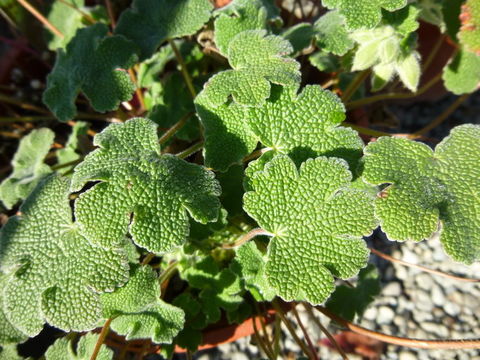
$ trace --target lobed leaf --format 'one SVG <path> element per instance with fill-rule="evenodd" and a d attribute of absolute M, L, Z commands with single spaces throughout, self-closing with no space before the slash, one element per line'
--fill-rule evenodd
<path fill-rule="evenodd" d="M 319 304 L 326 300 L 334 288 L 334 277 L 347 278 L 355 275 L 366 263 L 369 252 L 360 236 L 370 234 L 376 225 L 373 213 L 373 205 L 371 197 L 365 192 L 349 188 L 351 174 L 345 161 L 337 158 L 320 157 L 308 160 L 301 165 L 299 171 L 289 156 L 277 155 L 265 166 L 264 170 L 254 173 L 250 181 L 251 191 L 244 195 L 244 208 L 248 214 L 256 220 L 261 227 L 274 235 L 268 246 L 266 272 L 269 282 L 279 296 L 288 301 L 307 301 L 313 304 Z"/>
<path fill-rule="evenodd" d="M 153 55 L 156 50 L 162 43 L 168 39 L 172 39 L 194 34 L 209 20 L 213 7 L 209 0 L 134 0 L 130 8 L 122 12 L 115 30 L 115 34 L 122 35 L 131 40 L 139 47 L 141 61 Z"/>
<path fill-rule="evenodd" d="M 66 47 L 66 51 L 59 48 L 55 65 L 52 71 L 47 78 L 47 87 L 43 95 L 43 101 L 59 120 L 64 122 L 73 118 L 76 114 L 75 100 L 81 90 L 87 98 L 95 110 L 101 112 L 111 111 L 117 108 L 120 102 L 130 100 L 135 87 L 126 70 L 135 64 L 137 59 L 135 52 L 135 44 L 121 36 L 114 36 L 106 37 L 108 30 L 106 25 L 98 23 L 86 28 L 78 30 L 75 36 Z"/>
<path fill-rule="evenodd" d="M 390 11 L 394 11 L 402 8 L 407 5 L 407 0 L 322 0 L 322 4 L 328 8 L 336 8 L 345 18 L 347 28 L 351 29 L 366 28 L 373 28 L 380 23 L 382 17 L 381 8 Z"/>
<path fill-rule="evenodd" d="M 82 153 L 89 152 L 84 148 L 86 147 L 87 135 L 90 125 L 89 123 L 83 121 L 79 121 L 74 124 L 71 133 L 64 148 L 56 150 L 56 154 L 58 159 L 58 165 L 62 165 L 80 160 L 82 156 Z M 69 168 L 62 168 L 68 172 L 71 168 L 71 167 Z"/>
<path fill-rule="evenodd" d="M 98 334 L 89 333 L 81 337 L 75 349 L 73 347 L 73 342 L 65 337 L 56 340 L 54 344 L 49 347 L 45 354 L 46 360 L 90 360 L 99 336 Z M 113 359 L 114 352 L 105 345 L 101 345 L 101 346 L 96 358 L 98 360 L 109 360 Z"/>
<path fill-rule="evenodd" d="M 480 161 L 480 125 L 463 125 L 455 128 L 433 151 L 426 145 L 405 139 L 383 137 L 368 145 L 365 150 L 365 160 L 363 176 L 366 181 L 373 184 L 389 184 L 382 192 L 383 196 L 378 197 L 375 202 L 375 211 L 389 239 L 401 241 L 410 240 L 419 241 L 429 237 L 440 228 L 440 239 L 447 253 L 455 260 L 469 264 L 480 258 L 480 225 L 478 221 L 480 214 L 480 202 L 478 192 L 480 185 L 480 173 L 478 165 Z"/>
<path fill-rule="evenodd" d="M 113 124 L 95 136 L 94 142 L 99 148 L 87 156 L 82 164 L 76 167 L 71 184 L 72 191 L 79 191 L 87 182 L 100 181 L 91 188 L 79 196 L 75 203 L 75 214 L 81 233 L 94 244 L 109 247 L 118 246 L 127 233 L 131 234 L 134 243 L 148 250 L 159 254 L 167 252 L 185 241 L 189 231 L 187 211 L 196 221 L 203 223 L 215 221 L 218 216 L 220 188 L 212 173 L 201 166 L 187 162 L 175 156 L 168 154 L 161 155 L 158 143 L 157 127 L 150 119 L 136 118 L 121 124 Z"/>
<path fill-rule="evenodd" d="M 314 29 L 316 33 L 316 42 L 318 47 L 323 51 L 332 53 L 336 55 L 343 55 L 348 51 L 353 48 L 354 44 L 353 40 L 350 37 L 345 25 L 345 18 L 337 11 L 329 11 L 317 20 L 314 25 Z"/>
<path fill-rule="evenodd" d="M 11 175 L 2 181 L 0 185 L 0 198 L 7 209 L 11 209 L 19 200 L 25 199 L 32 190 L 33 190 L 40 180 L 51 172 L 50 167 L 44 163 L 45 156 L 47 155 L 53 143 L 54 137 L 54 133 L 48 128 L 34 129 L 26 136 L 21 139 L 19 146 L 13 158 L 12 163 L 13 170 Z"/>
<path fill-rule="evenodd" d="M 49 49 L 54 51 L 58 48 L 64 48 L 74 36 L 77 30 L 85 26 L 82 22 L 83 16 L 82 12 L 85 4 L 84 0 L 64 0 L 67 2 L 57 1 L 52 3 L 47 16 L 48 21 L 58 29 L 64 36 L 63 38 L 53 34 L 47 33 L 48 40 L 47 44 Z"/>
<path fill-rule="evenodd" d="M 480 56 L 480 5 L 477 1 L 471 0 L 467 0 L 464 5 L 462 5 L 460 17 L 461 23 L 460 32 L 458 33 L 458 37 L 465 50 L 472 52 Z"/>
<path fill-rule="evenodd" d="M 460 50 L 457 54 L 444 69 L 442 76 L 446 88 L 450 91 L 457 95 L 474 92 L 480 87 L 480 56 L 464 50 Z"/>
<path fill-rule="evenodd" d="M 294 54 L 297 54 L 303 50 L 311 46 L 315 31 L 311 23 L 302 22 L 304 23 L 299 23 L 283 31 L 281 34 L 282 37 L 289 41 L 292 46 Z"/>
<path fill-rule="evenodd" d="M 144 266 L 133 268 L 131 277 L 127 284 L 111 293 L 102 294 L 101 299 L 103 310 L 103 316 L 106 318 L 114 318 L 110 325 L 112 330 L 121 335 L 126 336 L 126 340 L 139 339 L 150 339 L 155 343 L 171 343 L 173 339 L 183 327 L 184 323 L 184 312 L 179 308 L 166 303 L 160 299 L 160 288 L 157 277 L 151 267 Z"/>
<path fill-rule="evenodd" d="M 8 321 L 7 315 L 4 310 L 2 305 L 0 308 L 0 346 L 20 343 L 25 341 L 28 337 L 24 334 Z M 3 274 L 0 273 L 0 286 L 3 290 L 7 283 L 7 277 Z M 3 293 L 0 292 L 0 304 L 3 304 Z"/>
<path fill-rule="evenodd" d="M 24 202 L 20 209 L 20 215 L 11 217 L 0 233 L 0 270 L 8 276 L 8 282 L 3 289 L 3 308 L 9 322 L 26 335 L 34 336 L 40 332 L 45 321 L 51 325 L 66 331 L 86 331 L 95 327 L 101 315 L 98 293 L 112 291 L 126 282 L 128 278 L 128 269 L 125 252 L 117 249 L 107 250 L 91 245 L 79 232 L 76 224 L 72 222 L 72 213 L 69 202 L 70 180 L 52 175 L 41 182 Z"/>

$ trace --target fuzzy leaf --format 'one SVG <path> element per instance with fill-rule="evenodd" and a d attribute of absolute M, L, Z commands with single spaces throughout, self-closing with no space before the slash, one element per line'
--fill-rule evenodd
<path fill-rule="evenodd" d="M 22 360 L 23 358 L 18 355 L 17 349 L 16 345 L 12 344 L 5 346 L 4 347 L 0 346 L 0 360 Z"/>
<path fill-rule="evenodd" d="M 231 11 L 223 11 L 215 21 L 214 25 L 215 29 L 215 44 L 222 54 L 228 55 L 229 44 L 236 35 L 244 31 L 249 30 L 265 29 L 267 25 L 267 9 L 262 6 L 262 0 L 237 0 L 234 5 L 227 9 Z"/>
<path fill-rule="evenodd" d="M 172 39 L 194 34 L 209 20 L 213 7 L 209 0 L 134 0 L 130 8 L 122 12 L 115 30 L 116 34 L 124 35 L 128 39 L 133 41 L 140 48 L 140 59 L 145 59 L 151 56 L 161 44 L 168 39 Z"/>
<path fill-rule="evenodd" d="M 480 184 L 480 125 L 463 125 L 455 128 L 433 151 L 426 145 L 406 139 L 383 137 L 366 147 L 365 154 L 364 179 L 371 184 L 390 184 L 375 201 L 376 214 L 380 220 L 383 230 L 391 240 L 410 240 L 419 241 L 430 237 L 438 228 L 440 221 L 441 225 L 440 239 L 447 253 L 454 259 L 468 264 L 480 259 L 480 199 L 478 191 Z"/>
<path fill-rule="evenodd" d="M 316 32 L 316 40 L 318 47 L 324 51 L 332 53 L 336 55 L 344 55 L 349 50 L 353 48 L 354 44 L 353 40 L 350 37 L 345 27 L 345 18 L 337 11 L 329 11 L 318 19 L 314 24 L 314 28 Z"/>
<path fill-rule="evenodd" d="M 412 92 L 416 92 L 418 85 L 421 71 L 418 53 L 415 52 L 410 54 L 405 57 L 398 60 L 395 65 L 395 68 L 402 83 Z"/>
<path fill-rule="evenodd" d="M 304 22 L 295 25 L 287 29 L 281 33 L 281 36 L 290 42 L 293 48 L 293 53 L 297 54 L 301 51 L 307 48 L 312 44 L 312 40 L 314 36 L 315 32 L 313 26 L 309 23 Z"/>
<path fill-rule="evenodd" d="M 419 16 L 421 11 L 417 4 L 410 4 L 398 11 L 393 12 L 383 11 L 383 22 L 395 28 L 396 32 L 401 35 L 406 36 L 411 33 L 417 30 L 419 26 L 419 22 L 417 20 Z"/>
<path fill-rule="evenodd" d="M 45 354 L 46 360 L 90 360 L 99 336 L 98 334 L 89 333 L 81 337 L 76 347 L 76 350 L 73 349 L 73 343 L 66 338 L 61 338 L 55 341 L 53 345 L 49 347 Z M 113 359 L 114 352 L 105 345 L 102 345 L 96 359 L 99 360 L 109 360 Z"/>
<path fill-rule="evenodd" d="M 234 101 L 239 104 L 253 106 L 262 105 L 270 93 L 270 83 L 282 85 L 297 85 L 300 80 L 299 63 L 292 59 L 285 56 L 294 51 L 289 42 L 276 35 L 269 35 L 263 30 L 249 30 L 236 35 L 230 42 L 228 52 L 228 60 L 233 69 L 221 72 L 211 77 L 205 85 L 203 92 L 204 102 L 210 107 L 217 107 L 227 102 L 228 97 L 232 96 Z"/>
<path fill-rule="evenodd" d="M 3 292 L 0 292 L 0 346 L 19 343 L 26 341 L 28 337 L 21 332 L 8 321 L 7 316 L 3 308 Z M 7 277 L 0 273 L 0 288 L 4 289 L 7 283 Z"/>
<path fill-rule="evenodd" d="M 110 291 L 126 282 L 128 278 L 128 269 L 125 252 L 118 250 L 107 250 L 93 246 L 79 234 L 76 224 L 72 222 L 72 214 L 69 202 L 69 180 L 52 175 L 41 182 L 25 201 L 20 209 L 21 215 L 11 217 L 0 233 L 0 258 L 1 270 L 9 276 L 8 284 L 3 288 L 4 310 L 9 321 L 26 335 L 33 336 L 39 333 L 45 321 L 51 325 L 66 331 L 85 331 L 94 328 L 101 316 L 98 293 Z"/>
<path fill-rule="evenodd" d="M 451 62 L 444 68 L 442 77 L 446 88 L 457 95 L 474 92 L 480 87 L 480 56 L 462 49 Z"/>
<path fill-rule="evenodd" d="M 240 278 L 245 289 L 251 292 L 256 301 L 270 301 L 276 296 L 274 289 L 269 285 L 265 271 L 267 257 L 259 251 L 254 241 L 251 241 L 239 247 L 236 251 L 236 255 L 230 267 Z"/>
<path fill-rule="evenodd" d="M 35 129 L 26 136 L 21 139 L 19 146 L 13 158 L 12 163 L 13 170 L 11 175 L 2 181 L 0 185 L 0 198 L 7 209 L 11 209 L 19 200 L 24 200 L 35 187 L 41 179 L 51 172 L 50 167 L 43 162 L 53 143 L 55 134 L 48 128 L 42 128 L 40 129 Z"/>
<path fill-rule="evenodd" d="M 358 282 L 354 288 L 345 285 L 341 285 L 337 287 L 327 302 L 326 307 L 336 314 L 350 321 L 354 320 L 355 316 L 362 316 L 368 305 L 374 300 L 375 296 L 379 295 L 381 290 L 378 271 L 374 265 L 370 264 L 367 267 L 361 270 L 358 276 Z"/>
<path fill-rule="evenodd" d="M 349 128 L 337 127 L 345 118 L 345 109 L 339 98 L 334 94 L 316 85 L 307 85 L 299 95 L 296 88 L 276 86 L 272 88 L 271 96 L 263 107 L 247 109 L 247 119 L 251 130 L 258 138 L 261 143 L 279 153 L 289 154 L 298 164 L 310 157 L 316 157 L 320 155 L 334 156 L 347 159 L 353 165 L 361 156 L 363 142 L 355 131 Z"/>
<path fill-rule="evenodd" d="M 84 93 L 95 110 L 101 112 L 111 111 L 117 108 L 120 102 L 130 100 L 135 87 L 126 71 L 130 67 L 136 62 L 135 44 L 120 36 L 105 37 L 109 29 L 106 25 L 98 23 L 91 26 L 77 31 L 76 35 L 67 46 L 66 51 L 59 48 L 55 65 L 52 71 L 47 78 L 47 87 L 43 95 L 43 101 L 61 122 L 72 119 L 76 114 L 75 100 L 81 90 Z"/>
<path fill-rule="evenodd" d="M 105 318 L 115 317 L 111 324 L 111 329 L 121 335 L 125 335 L 127 340 L 138 339 L 150 339 L 156 343 L 171 343 L 173 339 L 183 327 L 184 321 L 184 312 L 180 309 L 166 303 L 160 299 L 160 289 L 157 276 L 150 267 L 144 266 L 135 268 L 127 284 L 123 287 L 118 289 L 112 293 L 101 294 L 101 300 L 103 307 L 103 314 Z"/>
<path fill-rule="evenodd" d="M 355 275 L 366 263 L 369 251 L 360 236 L 369 234 L 377 226 L 373 214 L 373 201 L 365 192 L 349 188 L 351 177 L 347 164 L 343 159 L 320 157 L 306 161 L 297 169 L 293 161 L 285 155 L 278 155 L 265 166 L 264 170 L 254 173 L 250 181 L 251 191 L 244 195 L 244 210 L 259 223 L 260 227 L 274 235 L 268 246 L 266 272 L 270 285 L 274 287 L 278 295 L 288 301 L 307 301 L 313 304 L 319 304 L 326 300 L 334 288 L 334 277 L 347 278 Z"/>
<path fill-rule="evenodd" d="M 87 139 L 87 132 L 91 124 L 82 121 L 78 121 L 72 128 L 72 131 L 70 135 L 64 148 L 57 150 L 56 154 L 58 159 L 58 164 L 64 164 L 75 161 L 80 159 L 82 155 L 82 148 Z M 68 171 L 72 168 L 63 168 L 63 171 Z"/>
<path fill-rule="evenodd" d="M 79 224 L 80 232 L 93 243 L 108 247 L 117 246 L 129 231 L 135 244 L 158 254 L 167 252 L 185 241 L 189 231 L 187 211 L 197 221 L 203 223 L 215 221 L 218 214 L 220 189 L 213 173 L 198 165 L 190 163 L 170 154 L 161 155 L 157 135 L 157 127 L 150 119 L 136 118 L 121 124 L 112 124 L 94 138 L 94 142 L 99 148 L 87 156 L 82 164 L 76 167 L 72 181 L 72 191 L 78 191 L 88 182 L 101 181 L 80 195 L 75 204 L 75 215 Z"/>
<path fill-rule="evenodd" d="M 323 5 L 330 9 L 335 8 L 339 10 L 340 14 L 345 15 L 346 24 L 349 29 L 368 28 L 373 28 L 379 24 L 382 15 L 381 10 L 382 9 L 393 11 L 403 8 L 407 4 L 407 0 L 322 0 Z"/>
<path fill-rule="evenodd" d="M 460 42 L 464 47 L 467 50 L 476 54 L 480 56 L 480 2 L 473 0 L 467 0 L 465 4 L 462 7 L 460 18 L 462 24 L 458 36 Z"/>
<path fill-rule="evenodd" d="M 54 51 L 58 48 L 64 48 L 74 36 L 77 30 L 85 26 L 82 22 L 84 7 L 84 0 L 65 0 L 66 3 L 59 1 L 55 1 L 52 3 L 47 16 L 48 21 L 56 27 L 64 36 L 63 38 L 47 32 L 48 42 L 47 44 L 49 49 Z"/>

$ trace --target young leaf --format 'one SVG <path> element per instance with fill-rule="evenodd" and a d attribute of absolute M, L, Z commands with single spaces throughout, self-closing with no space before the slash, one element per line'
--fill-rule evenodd
<path fill-rule="evenodd" d="M 480 125 L 463 125 L 455 128 L 433 151 L 426 145 L 406 139 L 383 137 L 367 146 L 365 150 L 365 160 L 363 176 L 366 181 L 373 184 L 390 184 L 375 201 L 375 211 L 389 239 L 402 241 L 409 240 L 419 241 L 430 237 L 441 222 L 440 239 L 447 253 L 454 259 L 468 264 L 480 259 L 480 223 L 478 222 L 480 205 L 478 190 L 480 186 Z"/>
<path fill-rule="evenodd" d="M 52 71 L 47 78 L 47 87 L 43 95 L 43 101 L 60 121 L 66 121 L 73 118 L 76 114 L 75 101 L 80 91 L 84 93 L 95 110 L 101 112 L 111 111 L 117 108 L 120 102 L 130 100 L 135 88 L 126 70 L 132 66 L 137 60 L 135 53 L 135 44 L 120 36 L 114 36 L 106 37 L 108 30 L 106 25 L 98 23 L 89 27 L 78 30 L 75 36 L 67 46 L 66 51 L 59 48 L 55 65 Z"/>
<path fill-rule="evenodd" d="M 140 50 L 140 59 L 143 60 L 151 56 L 161 44 L 168 39 L 172 39 L 194 34 L 209 20 L 213 7 L 209 0 L 134 0 L 130 9 L 125 10 L 121 15 L 115 29 L 115 33 L 123 36 L 137 44 Z"/>
<path fill-rule="evenodd" d="M 35 187 L 41 179 L 51 172 L 50 167 L 43 162 L 53 143 L 55 134 L 48 128 L 42 128 L 40 129 L 35 129 L 22 139 L 12 161 L 13 172 L 10 176 L 3 180 L 0 186 L 0 198 L 7 209 L 11 209 L 19 200 L 24 200 Z"/>
<path fill-rule="evenodd" d="M 319 48 L 326 52 L 330 52 L 336 55 L 343 55 L 354 46 L 354 42 L 350 37 L 345 27 L 345 18 L 337 11 L 329 11 L 317 20 L 314 25 L 314 29 L 316 33 L 316 42 Z"/>
<path fill-rule="evenodd" d="M 375 296 L 379 295 L 381 290 L 378 272 L 375 266 L 370 263 L 367 267 L 361 270 L 358 276 L 358 282 L 354 288 L 345 285 L 341 285 L 337 287 L 327 302 L 326 307 L 336 314 L 350 321 L 354 320 L 355 316 L 362 316 L 368 305 L 374 300 Z"/>
<path fill-rule="evenodd" d="M 66 331 L 86 331 L 95 327 L 101 315 L 98 293 L 110 291 L 126 282 L 128 278 L 128 268 L 125 253 L 117 249 L 107 250 L 93 246 L 79 233 L 75 223 L 72 223 L 72 213 L 69 202 L 69 180 L 52 175 L 41 182 L 25 201 L 20 209 L 21 215 L 11 217 L 0 233 L 0 258 L 1 270 L 9 276 L 8 282 L 3 289 L 3 305 L 8 321 L 25 334 L 33 337 L 40 332 L 45 321 L 51 325 Z"/>
<path fill-rule="evenodd" d="M 418 18 L 420 14 L 421 10 L 417 4 L 413 3 L 414 4 L 410 4 L 398 11 L 393 12 L 383 11 L 382 13 L 383 23 L 387 24 L 395 28 L 396 32 L 401 35 L 406 36 L 415 31 L 419 28 Z"/>
<path fill-rule="evenodd" d="M 334 8 L 338 9 L 341 15 L 345 16 L 346 24 L 348 29 L 369 28 L 373 28 L 378 25 L 381 19 L 381 8 L 390 11 L 394 11 L 402 8 L 407 5 L 407 0 L 322 0 L 322 4 L 328 8 Z"/>
<path fill-rule="evenodd" d="M 464 47 L 467 50 L 476 54 L 480 56 L 480 2 L 472 0 L 467 0 L 465 4 L 462 7 L 462 11 L 460 15 L 461 25 L 460 31 L 458 35 L 460 42 Z"/>
<path fill-rule="evenodd" d="M 106 293 L 101 295 L 101 299 L 103 310 L 103 316 L 106 318 L 114 318 L 110 325 L 111 329 L 121 335 L 125 335 L 127 340 L 138 339 L 150 339 L 155 343 L 171 343 L 173 339 L 183 327 L 184 323 L 184 312 L 180 309 L 166 303 L 160 299 L 160 289 L 157 277 L 150 266 L 132 268 L 132 274 L 127 284 L 123 287 L 116 290 L 112 293 Z"/>
<path fill-rule="evenodd" d="M 237 0 L 234 5 L 228 8 L 228 12 L 224 10 L 215 21 L 214 25 L 215 29 L 215 43 L 220 52 L 225 55 L 228 55 L 229 44 L 236 35 L 247 30 L 254 30 L 265 29 L 267 25 L 267 9 L 261 5 L 263 5 L 261 0 Z"/>
<path fill-rule="evenodd" d="M 90 333 L 81 337 L 76 347 L 76 350 L 73 349 L 73 342 L 64 337 L 56 340 L 54 344 L 47 349 L 45 355 L 46 360 L 90 360 L 92 354 L 96 345 L 99 335 L 97 334 Z M 109 360 L 113 359 L 114 352 L 103 344 L 95 360 Z"/>
<path fill-rule="evenodd" d="M 270 284 L 282 298 L 288 301 L 307 301 L 313 304 L 321 304 L 334 289 L 334 277 L 347 278 L 355 275 L 366 263 L 368 256 L 368 250 L 361 236 L 370 234 L 376 225 L 373 213 L 373 201 L 365 192 L 349 188 L 351 177 L 347 163 L 342 159 L 321 157 L 308 160 L 301 165 L 299 171 L 288 156 L 278 155 L 266 165 L 264 170 L 254 173 L 250 181 L 252 190 L 244 195 L 244 210 L 259 223 L 260 227 L 274 235 L 268 246 L 266 272 Z"/>
<path fill-rule="evenodd" d="M 474 92 L 480 87 L 480 56 L 464 50 L 460 50 L 453 60 L 444 68 L 442 77 L 446 88 L 450 91 L 457 95 Z"/>
<path fill-rule="evenodd" d="M 239 247 L 236 251 L 236 255 L 230 267 L 231 270 L 238 275 L 242 282 L 242 286 L 252 294 L 256 301 L 271 301 L 276 295 L 275 290 L 269 285 L 265 271 L 267 257 L 259 251 L 254 241 L 251 241 Z"/>
<path fill-rule="evenodd" d="M 270 83 L 282 85 L 297 85 L 300 81 L 299 63 L 292 59 L 285 56 L 294 51 L 289 42 L 276 35 L 269 35 L 263 30 L 248 30 L 237 35 L 229 42 L 228 59 L 233 69 L 220 72 L 209 79 L 202 92 L 204 98 L 202 102 L 211 107 L 217 107 L 227 102 L 228 97 L 232 96 L 235 102 L 242 105 L 257 106 L 262 105 L 270 93 Z"/>
<path fill-rule="evenodd" d="M 76 167 L 72 181 L 72 191 L 79 191 L 88 182 L 101 181 L 80 195 L 75 204 L 75 214 L 81 233 L 94 244 L 109 247 L 118 246 L 128 231 L 137 245 L 159 254 L 167 252 L 185 241 L 189 231 L 187 211 L 197 221 L 203 223 L 215 221 L 218 216 L 220 188 L 212 173 L 201 166 L 187 162 L 170 154 L 161 155 L 157 135 L 157 127 L 150 119 L 136 118 L 121 124 L 112 124 L 94 138 L 94 142 L 99 148 L 87 156 L 82 164 Z"/>

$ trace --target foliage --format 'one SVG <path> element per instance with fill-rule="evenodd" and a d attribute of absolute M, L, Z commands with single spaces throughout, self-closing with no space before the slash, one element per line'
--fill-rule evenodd
<path fill-rule="evenodd" d="M 162 345 L 162 354 L 172 354 L 178 346 L 194 351 L 203 343 L 205 330 L 221 324 L 241 323 L 271 301 L 324 303 L 335 314 L 351 320 L 360 316 L 379 291 L 377 271 L 368 261 L 369 252 L 365 240 L 378 226 L 391 241 L 424 240 L 438 233 L 447 254 L 466 265 L 480 259 L 479 197 L 480 125 L 459 125 L 432 150 L 427 144 L 399 137 L 371 137 L 379 132 L 351 122 L 358 106 L 382 99 L 413 98 L 441 80 L 454 95 L 474 92 L 480 83 L 476 2 L 467 0 L 463 8 L 460 1 L 414 0 L 324 0 L 315 4 L 310 14 L 302 8 L 280 11 L 274 0 L 234 0 L 224 7 L 207 0 L 134 0 L 128 8 L 123 0 L 107 10 L 100 1 L 55 0 L 45 8 L 47 20 L 65 35 L 47 37 L 46 46 L 57 51 L 55 63 L 46 83 L 42 101 L 61 123 L 41 122 L 53 129 L 16 124 L 10 136 L 25 133 L 11 162 L 12 171 L 0 184 L 0 198 L 10 218 L 0 229 L 0 358 L 17 358 L 15 345 L 39 333 L 46 323 L 69 333 L 54 343 L 45 354 L 45 359 L 88 359 L 99 340 L 115 348 L 114 333 L 123 337 L 128 346 L 139 343 L 147 354 Z M 417 41 L 420 19 L 428 20 L 459 46 L 445 68 L 430 81 L 421 77 L 436 53 L 421 58 Z M 108 359 L 120 352 L 103 345 L 96 359 Z M 89 331 L 106 325 L 111 329 L 105 341 Z M 357 287 L 335 286 L 340 280 L 358 276 Z M 38 111 L 38 107 L 21 105 L 25 111 Z"/>

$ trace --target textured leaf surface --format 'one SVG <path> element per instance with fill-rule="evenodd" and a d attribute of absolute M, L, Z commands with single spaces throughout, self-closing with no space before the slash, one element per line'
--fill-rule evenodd
<path fill-rule="evenodd" d="M 358 282 L 354 288 L 345 285 L 341 285 L 337 287 L 327 302 L 326 307 L 336 314 L 350 321 L 354 320 L 355 316 L 362 316 L 367 307 L 381 291 L 380 282 L 378 272 L 375 266 L 370 263 L 367 267 L 361 270 L 358 276 Z"/>
<path fill-rule="evenodd" d="M 27 336 L 26 336 L 9 322 L 3 308 L 3 292 L 0 292 L 0 345 L 2 346 L 8 344 L 15 344 L 20 343 L 27 340 Z M 0 273 L 0 285 L 1 289 L 4 289 L 7 283 L 7 277 Z"/>
<path fill-rule="evenodd" d="M 330 52 L 337 55 L 343 55 L 354 46 L 354 42 L 350 37 L 345 25 L 344 17 L 337 11 L 330 11 L 323 15 L 315 22 L 314 27 L 316 34 L 316 40 L 318 47 L 327 52 Z"/>
<path fill-rule="evenodd" d="M 231 11 L 223 11 L 215 21 L 214 25 L 215 29 L 215 44 L 222 54 L 228 55 L 229 44 L 236 35 L 244 31 L 249 30 L 265 29 L 267 25 L 267 9 L 261 5 L 263 5 L 261 0 L 238 0 L 227 9 Z"/>
<path fill-rule="evenodd" d="M 420 14 L 421 10 L 417 4 L 413 3 L 408 5 L 400 10 L 393 12 L 383 11 L 383 22 L 395 28 L 396 32 L 401 35 L 405 36 L 417 30 L 419 26 L 419 22 L 417 20 Z"/>
<path fill-rule="evenodd" d="M 480 56 L 480 2 L 473 0 L 467 0 L 465 4 L 462 7 L 462 11 L 460 15 L 461 25 L 462 23 L 458 36 L 461 43 L 465 48 L 467 50 L 476 54 Z"/>
<path fill-rule="evenodd" d="M 244 208 L 258 223 L 264 229 L 274 235 L 268 246 L 266 272 L 270 285 L 274 287 L 278 295 L 287 300 L 304 300 L 314 304 L 323 303 L 334 289 L 334 277 L 347 278 L 355 275 L 366 263 L 369 251 L 360 236 L 369 234 L 375 226 L 372 199 L 364 192 L 348 188 L 351 178 L 346 162 L 340 159 L 321 157 L 305 161 L 298 170 L 290 157 L 278 155 L 266 165 L 264 170 L 254 173 L 250 182 L 252 190 L 244 195 Z"/>
<path fill-rule="evenodd" d="M 17 349 L 16 345 L 9 345 L 2 347 L 0 345 L 0 360 L 22 360 L 23 358 L 18 355 Z"/>
<path fill-rule="evenodd" d="M 55 50 L 58 48 L 64 48 L 74 36 L 77 30 L 85 26 L 82 22 L 83 15 L 82 13 L 84 5 L 84 0 L 66 0 L 65 3 L 61 1 L 57 1 L 53 2 L 47 16 L 48 21 L 58 29 L 64 36 L 63 38 L 49 33 L 46 36 L 50 38 L 48 42 L 48 48 L 51 50 Z"/>
<path fill-rule="evenodd" d="M 251 241 L 239 247 L 236 251 L 236 255 L 231 266 L 231 268 L 241 279 L 246 290 L 250 291 L 256 301 L 271 301 L 276 295 L 274 290 L 268 282 L 265 270 L 267 257 L 259 251 L 254 241 Z"/>
<path fill-rule="evenodd" d="M 140 49 L 140 58 L 145 59 L 151 56 L 162 42 L 171 39 L 194 34 L 209 20 L 213 6 L 208 0 L 134 0 L 130 9 L 125 10 L 122 14 L 115 29 L 116 34 L 124 35 L 128 39 L 134 41 Z"/>
<path fill-rule="evenodd" d="M 181 244 L 185 241 L 189 231 L 187 211 L 197 222 L 206 223 L 216 220 L 220 205 L 218 199 L 220 189 L 213 173 L 198 165 L 190 163 L 170 154 L 160 155 L 156 125 L 148 119 L 134 118 L 122 124 L 112 124 L 94 138 L 94 142 L 99 148 L 87 156 L 82 164 L 76 167 L 72 181 L 72 191 L 79 191 L 87 182 L 101 181 L 79 196 L 75 204 L 75 215 L 79 224 L 80 232 L 93 243 L 108 247 L 116 246 L 123 240 L 128 231 L 137 245 L 156 253 L 164 253 Z"/>
<path fill-rule="evenodd" d="M 440 239 L 447 253 L 454 259 L 468 264 L 480 258 L 480 199 L 478 190 L 480 186 L 480 125 L 462 125 L 454 129 L 433 151 L 426 145 L 405 139 L 397 138 L 381 138 L 376 142 L 369 144 L 365 150 L 365 160 L 364 179 L 371 184 L 391 184 L 382 192 L 386 195 L 377 198 L 375 203 L 376 213 L 380 220 L 382 228 L 391 240 L 410 240 L 419 241 L 430 237 L 441 221 L 441 230 Z"/>
<path fill-rule="evenodd" d="M 101 315 L 98 293 L 110 291 L 126 282 L 128 278 L 128 267 L 126 261 L 126 254 L 119 250 L 107 250 L 93 246 L 79 234 L 76 224 L 72 222 L 72 214 L 69 202 L 69 180 L 55 176 L 49 176 L 29 196 L 20 209 L 21 215 L 10 218 L 0 233 L 0 256 L 1 270 L 9 275 L 9 280 L 3 291 L 4 301 L 4 310 L 8 320 L 26 335 L 33 336 L 40 332 L 45 321 L 54 326 L 66 331 L 84 331 L 94 328 Z"/>
<path fill-rule="evenodd" d="M 281 33 L 281 36 L 288 40 L 292 46 L 294 54 L 297 54 L 304 49 L 308 48 L 311 45 L 315 32 L 312 24 L 303 22 L 295 25 L 287 29 Z"/>
<path fill-rule="evenodd" d="M 470 93 L 477 90 L 480 85 L 480 56 L 464 50 L 463 51 L 459 51 L 455 58 L 443 69 L 443 79 L 446 88 L 455 94 L 459 95 L 461 94 Z"/>
<path fill-rule="evenodd" d="M 55 343 L 49 347 L 45 355 L 46 360 L 90 360 L 92 354 L 98 339 L 98 334 L 89 333 L 81 337 L 74 351 L 73 347 L 73 343 L 66 338 L 61 338 L 55 341 Z M 96 359 L 99 360 L 111 360 L 114 354 L 113 351 L 104 345 L 102 345 Z"/>
<path fill-rule="evenodd" d="M 34 130 L 26 136 L 23 137 L 15 154 L 12 161 L 13 170 L 11 175 L 2 181 L 0 185 L 0 197 L 5 207 L 10 208 L 14 206 L 19 200 L 25 199 L 43 177 L 51 172 L 50 167 L 43 162 L 53 143 L 54 138 L 54 134 L 48 127 Z"/>
<path fill-rule="evenodd" d="M 228 97 L 232 96 L 235 102 L 243 105 L 256 106 L 263 104 L 270 93 L 270 83 L 285 85 L 297 85 L 300 80 L 299 63 L 286 56 L 292 53 L 293 49 L 289 42 L 276 35 L 269 35 L 263 30 L 247 30 L 237 35 L 230 41 L 228 51 L 228 60 L 233 69 L 220 72 L 209 79 L 203 90 L 204 101 L 212 107 L 217 107 L 227 102 Z"/>
<path fill-rule="evenodd" d="M 77 31 L 76 35 L 67 46 L 66 51 L 59 49 L 55 65 L 52 71 L 47 78 L 47 88 L 43 95 L 43 101 L 61 122 L 72 119 L 76 114 L 75 100 L 81 90 L 86 95 L 95 111 L 104 112 L 116 109 L 120 102 L 130 100 L 135 87 L 126 71 L 136 62 L 135 44 L 120 36 L 105 37 L 109 29 L 106 25 L 97 23 L 91 26 Z"/>
<path fill-rule="evenodd" d="M 407 0 L 322 0 L 323 5 L 329 8 L 336 8 L 345 18 L 347 27 L 351 29 L 364 28 L 374 28 L 381 21 L 381 9 L 392 11 L 400 9 L 407 4 Z"/>
<path fill-rule="evenodd" d="M 111 329 L 121 335 L 125 335 L 127 340 L 136 339 L 150 339 L 156 343 L 171 343 L 173 339 L 183 327 L 184 321 L 184 312 L 180 309 L 166 303 L 160 299 L 160 289 L 157 277 L 150 266 L 136 267 L 127 284 L 123 287 L 118 289 L 112 293 L 101 294 L 101 300 L 103 307 L 103 313 L 105 318 L 115 317 L 111 324 Z"/>

